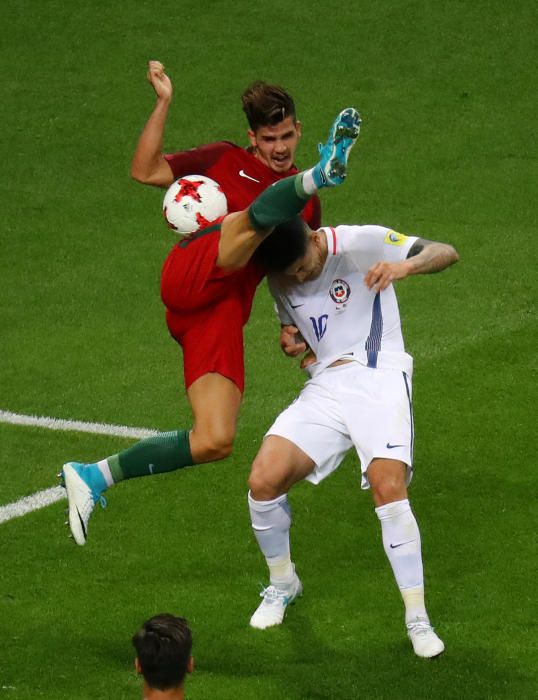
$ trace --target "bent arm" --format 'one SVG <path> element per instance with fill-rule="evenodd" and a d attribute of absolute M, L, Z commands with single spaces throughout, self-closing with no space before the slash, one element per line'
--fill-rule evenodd
<path fill-rule="evenodd" d="M 140 136 L 131 164 L 131 177 L 140 183 L 163 187 L 168 187 L 174 180 L 174 175 L 162 152 L 163 135 L 169 108 L 172 97 L 172 83 L 164 71 L 163 65 L 157 61 L 149 61 L 147 77 L 157 94 L 157 102 Z"/>
<path fill-rule="evenodd" d="M 316 357 L 314 353 L 306 342 L 296 326 L 283 324 L 282 323 L 280 335 L 280 347 L 287 356 L 294 357 L 303 356 L 300 360 L 300 368 L 305 369 L 310 365 L 316 362 Z"/>
<path fill-rule="evenodd" d="M 420 274 L 428 274 L 442 271 L 459 260 L 459 255 L 452 245 L 420 238 L 415 241 L 410 249 L 406 259 L 402 261 L 393 263 L 385 262 L 379 262 L 370 267 L 365 277 L 365 284 L 369 289 L 373 289 L 377 292 L 386 289 L 393 281 L 406 278 L 411 275 Z"/>
<path fill-rule="evenodd" d="M 296 357 L 301 354 L 306 352 L 308 347 L 297 327 L 293 325 L 283 324 L 281 326 L 279 343 L 282 350 L 285 354 L 291 357 Z"/>
<path fill-rule="evenodd" d="M 437 242 L 419 238 L 412 246 L 404 262 L 408 268 L 408 275 L 415 274 L 427 274 L 442 271 L 459 260 L 459 256 L 454 247 L 448 244 Z"/>

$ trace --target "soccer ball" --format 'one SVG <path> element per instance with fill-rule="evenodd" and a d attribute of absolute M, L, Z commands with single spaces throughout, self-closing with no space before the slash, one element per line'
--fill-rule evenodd
<path fill-rule="evenodd" d="M 163 211 L 165 220 L 169 228 L 182 237 L 202 229 L 215 220 L 227 214 L 227 200 L 219 184 L 210 178 L 202 175 L 188 175 L 175 181 L 166 192 L 163 203 Z"/>

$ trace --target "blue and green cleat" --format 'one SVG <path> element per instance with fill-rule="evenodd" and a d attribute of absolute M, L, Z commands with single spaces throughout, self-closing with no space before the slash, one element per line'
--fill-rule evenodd
<path fill-rule="evenodd" d="M 69 462 L 63 465 L 62 471 L 59 476 L 66 491 L 69 504 L 69 525 L 73 538 L 78 545 L 86 544 L 89 517 L 98 501 L 105 508 L 106 501 L 102 494 L 107 487 L 106 481 L 100 470 L 96 464 L 86 464 L 75 462 Z"/>
<path fill-rule="evenodd" d="M 318 188 L 334 186 L 342 184 L 346 176 L 348 156 L 360 133 L 361 119 L 357 110 L 353 108 L 346 108 L 337 116 L 331 128 L 328 139 L 325 144 L 319 144 L 318 148 L 321 156 L 320 161 L 314 168 L 313 173 L 314 182 Z"/>

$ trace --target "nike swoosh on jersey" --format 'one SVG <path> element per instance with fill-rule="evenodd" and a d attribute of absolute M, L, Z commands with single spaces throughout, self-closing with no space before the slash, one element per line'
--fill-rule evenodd
<path fill-rule="evenodd" d="M 239 174 L 240 176 L 255 182 L 260 183 L 260 181 L 259 180 L 254 178 L 247 174 L 245 172 L 242 168 L 239 172 Z"/>
<path fill-rule="evenodd" d="M 397 444 L 393 444 L 387 443 L 386 446 L 387 449 L 392 449 L 398 447 L 402 447 L 405 445 Z"/>
<path fill-rule="evenodd" d="M 302 303 L 295 305 L 291 304 L 291 308 L 294 309 L 298 308 L 304 305 L 304 303 Z"/>

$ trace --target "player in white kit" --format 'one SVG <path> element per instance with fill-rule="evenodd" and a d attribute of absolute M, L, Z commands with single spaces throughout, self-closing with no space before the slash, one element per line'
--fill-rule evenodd
<path fill-rule="evenodd" d="M 285 273 L 268 275 L 282 325 L 281 344 L 286 353 L 295 357 L 309 348 L 313 352 L 307 370 L 311 376 L 296 400 L 280 414 L 267 433 L 251 470 L 248 499 L 253 530 L 270 570 L 270 585 L 261 593 L 263 599 L 249 624 L 261 629 L 282 623 L 287 606 L 302 593 L 302 586 L 291 560 L 289 538 L 291 516 L 286 494 L 294 483 L 304 479 L 317 484 L 338 467 L 347 452 L 354 446 L 361 462 L 362 488 L 370 488 L 381 525 L 383 544 L 404 601 L 407 632 L 417 656 L 432 657 L 441 654 L 445 646 L 433 630 L 425 608 L 420 533 L 408 500 L 407 487 L 412 475 L 413 421 L 411 397 L 412 357 L 405 352 L 397 300 L 392 282 L 410 275 L 441 271 L 458 260 L 458 255 L 452 246 L 398 233 L 381 226 L 343 226 L 304 232 L 304 245 L 297 259 L 280 263 Z"/>

